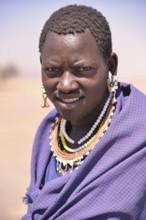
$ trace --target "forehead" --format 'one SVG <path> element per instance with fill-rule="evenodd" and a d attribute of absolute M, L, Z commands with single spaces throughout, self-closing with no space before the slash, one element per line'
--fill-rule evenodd
<path fill-rule="evenodd" d="M 52 55 L 56 53 L 59 54 L 59 53 L 64 54 L 65 52 L 69 54 L 67 55 L 70 55 L 74 53 L 90 55 L 91 57 L 91 53 L 94 56 L 101 55 L 98 47 L 96 42 L 94 38 L 88 29 L 83 33 L 79 34 L 73 34 L 75 35 L 70 34 L 64 35 L 59 35 L 55 33 L 51 32 L 48 32 L 44 43 L 42 49 L 42 54 L 47 54 L 47 55 L 51 54 Z"/>

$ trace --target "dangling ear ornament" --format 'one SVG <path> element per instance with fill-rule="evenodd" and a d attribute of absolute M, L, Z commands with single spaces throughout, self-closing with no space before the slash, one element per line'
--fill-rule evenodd
<path fill-rule="evenodd" d="M 43 104 L 40 106 L 43 108 L 48 108 L 49 106 L 49 104 L 47 100 L 48 98 L 45 90 L 43 84 L 41 87 L 42 96 L 43 100 Z"/>
<path fill-rule="evenodd" d="M 109 78 L 107 79 L 107 83 L 108 89 L 110 93 L 115 92 L 118 88 L 118 80 L 116 75 L 109 74 Z"/>
<path fill-rule="evenodd" d="M 115 104 L 117 101 L 115 97 L 116 91 L 118 88 L 118 80 L 117 75 L 115 75 L 109 74 L 109 78 L 107 80 L 107 85 L 109 92 L 109 93 L 113 93 L 114 94 L 114 98 L 112 104 Z"/>

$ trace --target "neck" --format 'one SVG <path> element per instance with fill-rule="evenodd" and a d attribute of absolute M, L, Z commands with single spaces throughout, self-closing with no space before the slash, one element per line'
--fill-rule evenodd
<path fill-rule="evenodd" d="M 66 127 L 66 131 L 70 137 L 71 138 L 76 141 L 77 141 L 87 134 L 90 130 L 90 129 L 92 130 L 93 123 L 95 125 L 96 122 L 96 127 L 97 129 L 99 125 L 103 119 L 103 114 L 101 117 L 101 112 L 105 114 L 106 110 L 107 112 L 107 107 L 105 107 L 105 103 L 108 107 L 111 99 L 111 97 L 110 96 L 107 100 L 107 97 L 105 102 L 105 99 L 101 106 L 100 107 L 99 109 L 99 106 L 94 109 L 93 110 L 88 116 L 80 121 L 74 123 L 72 122 L 68 123 L 68 126 Z"/>

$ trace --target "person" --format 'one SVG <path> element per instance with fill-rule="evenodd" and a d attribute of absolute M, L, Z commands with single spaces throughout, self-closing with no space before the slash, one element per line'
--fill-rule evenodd
<path fill-rule="evenodd" d="M 117 77 L 118 56 L 113 52 L 112 45 L 112 39 L 109 25 L 105 17 L 98 11 L 91 7 L 83 5 L 68 5 L 54 12 L 46 22 L 42 30 L 39 41 L 40 61 L 42 69 L 42 82 L 43 86 L 42 90 L 44 102 L 42 107 L 47 107 L 48 97 L 55 107 L 44 119 L 40 125 L 35 137 L 32 154 L 31 173 L 31 181 L 26 193 L 24 200 L 28 205 L 27 213 L 21 218 L 24 220 L 55 220 L 83 220 L 87 219 L 108 220 L 146 220 L 146 96 L 132 85 L 130 84 L 118 82 Z"/>

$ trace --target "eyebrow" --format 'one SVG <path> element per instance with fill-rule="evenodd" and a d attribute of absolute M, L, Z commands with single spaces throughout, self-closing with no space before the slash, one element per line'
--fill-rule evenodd
<path fill-rule="evenodd" d="M 50 60 L 51 61 L 44 62 L 42 63 L 46 66 L 50 65 L 54 66 L 58 66 L 59 68 L 60 64 L 54 61 Z"/>
<path fill-rule="evenodd" d="M 91 66 L 96 64 L 94 62 L 90 62 L 85 60 L 80 60 L 82 61 L 78 61 L 74 63 L 73 62 L 73 66 L 78 66 L 76 67 L 81 66 Z"/>

